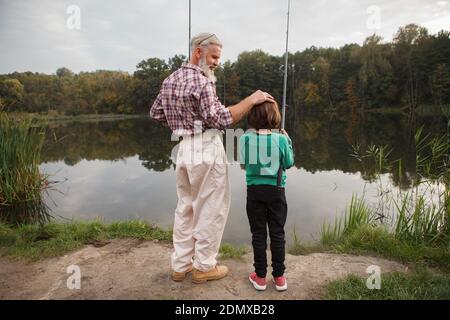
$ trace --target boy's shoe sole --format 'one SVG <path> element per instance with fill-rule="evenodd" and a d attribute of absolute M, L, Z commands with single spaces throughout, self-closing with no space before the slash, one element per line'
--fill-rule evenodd
<path fill-rule="evenodd" d="M 256 290 L 261 291 L 267 290 L 266 289 L 267 285 L 262 286 L 260 285 L 249 276 L 249 280 L 252 284 Z"/>
<path fill-rule="evenodd" d="M 287 289 L 287 281 L 285 281 L 285 285 L 284 286 L 280 286 L 276 285 L 275 281 L 272 278 L 272 280 L 275 285 L 276 290 L 281 292 L 282 291 L 286 291 Z"/>

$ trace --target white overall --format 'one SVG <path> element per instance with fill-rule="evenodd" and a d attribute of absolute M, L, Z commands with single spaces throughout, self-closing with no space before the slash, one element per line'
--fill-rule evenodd
<path fill-rule="evenodd" d="M 230 190 L 228 174 L 227 158 L 220 133 L 215 132 L 211 133 L 207 131 L 202 134 L 184 137 L 180 143 L 176 161 L 176 174 L 178 201 L 174 219 L 173 236 L 174 251 L 171 258 L 172 269 L 176 272 L 185 272 L 192 263 L 195 268 L 203 272 L 208 271 L 216 266 L 216 259 L 230 207 Z"/>

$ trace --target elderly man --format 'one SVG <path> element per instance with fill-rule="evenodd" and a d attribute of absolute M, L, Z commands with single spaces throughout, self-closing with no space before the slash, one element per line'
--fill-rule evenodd
<path fill-rule="evenodd" d="M 219 66 L 222 44 L 215 34 L 203 33 L 191 38 L 191 60 L 164 80 L 159 94 L 150 109 L 150 117 L 169 126 L 175 135 L 182 136 L 176 160 L 176 174 L 178 201 L 173 228 L 173 240 L 174 250 L 171 259 L 173 281 L 182 281 L 189 272 L 193 270 L 193 283 L 200 283 L 225 277 L 229 269 L 223 265 L 218 265 L 216 260 L 230 206 L 230 193 L 228 179 L 227 159 L 219 131 L 241 120 L 253 106 L 273 99 L 269 94 L 258 90 L 237 104 L 227 108 L 221 104 L 216 94 L 214 70 Z"/>

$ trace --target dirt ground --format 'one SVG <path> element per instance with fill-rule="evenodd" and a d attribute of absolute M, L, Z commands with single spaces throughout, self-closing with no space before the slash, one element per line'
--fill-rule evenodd
<path fill-rule="evenodd" d="M 318 253 L 302 256 L 286 255 L 288 290 L 284 292 L 277 292 L 270 281 L 266 292 L 258 292 L 252 287 L 247 278 L 252 269 L 252 253 L 247 254 L 242 261 L 231 259 L 220 261 L 230 267 L 231 272 L 226 278 L 201 284 L 192 284 L 190 274 L 182 283 L 173 282 L 170 278 L 170 254 L 172 249 L 170 244 L 153 241 L 144 241 L 132 239 L 115 239 L 100 247 L 90 245 L 66 255 L 29 264 L 19 261 L 13 261 L 5 257 L 0 257 L 0 299 L 197 299 L 201 300 L 214 299 L 218 300 L 239 299 L 319 299 L 326 283 L 351 273 L 367 277 L 366 270 L 369 265 L 378 265 L 383 273 L 395 271 L 405 271 L 406 267 L 398 263 L 379 258 L 341 254 Z M 81 289 L 68 289 L 67 279 L 73 275 L 66 271 L 70 265 L 80 266 L 81 278 Z M 268 273 L 270 279 L 270 267 Z"/>

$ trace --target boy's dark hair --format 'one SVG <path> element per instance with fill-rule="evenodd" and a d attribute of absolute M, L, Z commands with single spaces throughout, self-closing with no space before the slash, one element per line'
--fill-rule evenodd
<path fill-rule="evenodd" d="M 247 120 L 250 127 L 257 130 L 262 129 L 279 129 L 281 122 L 281 116 L 279 110 L 278 104 L 275 102 L 265 102 L 255 106 L 249 112 Z"/>

